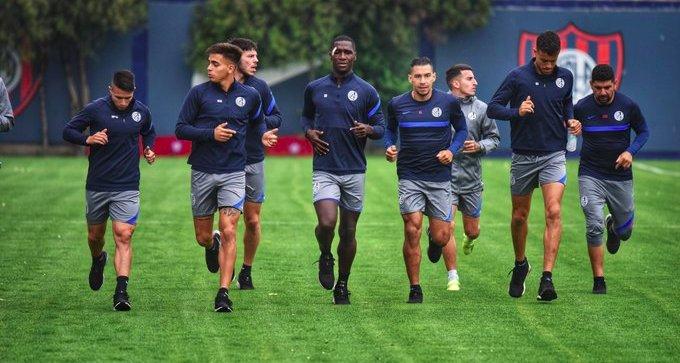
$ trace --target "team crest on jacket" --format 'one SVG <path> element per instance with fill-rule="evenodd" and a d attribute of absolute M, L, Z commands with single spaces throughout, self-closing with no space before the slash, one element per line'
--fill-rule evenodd
<path fill-rule="evenodd" d="M 356 101 L 358 97 L 357 91 L 351 90 L 347 93 L 347 98 L 351 101 Z"/>
<path fill-rule="evenodd" d="M 557 78 L 555 82 L 557 87 L 559 88 L 563 88 L 565 83 L 563 79 L 560 77 L 558 78 Z"/>
<path fill-rule="evenodd" d="M 622 121 L 624 118 L 624 113 L 621 111 L 616 111 L 614 114 L 614 119 L 617 121 Z"/>
<path fill-rule="evenodd" d="M 609 64 L 614 68 L 616 81 L 620 88 L 624 61 L 624 55 L 623 36 L 621 32 L 606 34 L 592 34 L 580 29 L 573 23 L 569 23 L 567 26 L 557 32 L 561 40 L 562 50 L 557 60 L 557 65 L 571 71 L 574 77 L 572 97 L 574 103 L 591 93 L 589 81 L 592 70 L 597 64 Z M 519 66 L 524 65 L 532 58 L 532 50 L 535 46 L 538 33 L 522 32 L 519 37 L 518 54 Z M 555 84 L 561 88 L 565 86 L 564 79 L 561 87 L 559 83 L 559 77 Z"/>
<path fill-rule="evenodd" d="M 138 111 L 134 111 L 131 116 L 132 116 L 132 119 L 136 122 L 140 122 L 141 120 L 141 115 Z"/>
<path fill-rule="evenodd" d="M 586 196 L 582 196 L 580 201 L 581 207 L 586 207 L 588 203 L 588 197 Z"/>
<path fill-rule="evenodd" d="M 434 117 L 440 117 L 442 115 L 442 111 L 441 108 L 437 107 L 434 107 L 431 112 Z"/>
<path fill-rule="evenodd" d="M 242 97 L 237 97 L 235 100 L 235 104 L 239 107 L 244 107 L 246 103 L 246 100 Z"/>
<path fill-rule="evenodd" d="M 473 111 L 472 111 L 468 113 L 468 119 L 471 120 L 475 120 L 477 118 L 477 114 Z"/>

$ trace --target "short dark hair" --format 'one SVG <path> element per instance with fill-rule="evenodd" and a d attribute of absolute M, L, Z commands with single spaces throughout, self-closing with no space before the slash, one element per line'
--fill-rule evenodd
<path fill-rule="evenodd" d="M 417 57 L 412 59 L 410 66 L 412 68 L 415 66 L 421 66 L 428 65 L 433 66 L 433 64 L 431 60 L 427 57 L 423 56 L 424 57 Z"/>
<path fill-rule="evenodd" d="M 219 43 L 216 43 L 208 47 L 205 52 L 208 56 L 212 54 L 219 54 L 223 56 L 232 62 L 236 65 L 240 64 L 239 63 L 242 52 L 241 48 L 235 45 L 228 43 L 223 42 Z"/>
<path fill-rule="evenodd" d="M 350 36 L 346 35 L 342 34 L 344 35 L 339 35 L 332 39 L 329 50 L 331 50 L 335 47 L 335 43 L 339 41 L 347 41 L 351 42 L 353 48 L 356 50 L 356 45 L 354 41 Z"/>
<path fill-rule="evenodd" d="M 243 51 L 249 51 L 253 50 L 257 51 L 257 42 L 256 44 L 253 40 L 246 38 L 232 38 L 227 41 L 230 44 L 235 45 L 241 49 Z"/>
<path fill-rule="evenodd" d="M 446 82 L 447 86 L 450 85 L 451 80 L 456 77 L 460 75 L 463 71 L 468 70 L 473 71 L 472 67 L 466 64 L 456 64 L 449 68 L 446 72 Z"/>
<path fill-rule="evenodd" d="M 539 35 L 536 41 L 536 46 L 537 50 L 545 53 L 549 55 L 555 55 L 559 53 L 561 48 L 561 41 L 559 37 L 555 32 L 551 31 L 545 31 Z"/>
<path fill-rule="evenodd" d="M 592 81 L 614 81 L 615 78 L 613 69 L 610 65 L 606 64 L 598 64 L 593 68 L 591 78 Z"/>
<path fill-rule="evenodd" d="M 114 72 L 112 82 L 113 85 L 122 90 L 128 92 L 134 92 L 135 88 L 135 77 L 133 73 L 128 70 L 119 70 Z"/>

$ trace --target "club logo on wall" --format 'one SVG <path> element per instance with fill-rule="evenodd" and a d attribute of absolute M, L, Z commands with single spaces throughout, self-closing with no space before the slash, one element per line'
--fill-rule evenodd
<path fill-rule="evenodd" d="M 19 116 L 28 106 L 34 98 L 39 86 L 39 81 L 36 77 L 36 73 L 32 64 L 27 61 L 21 60 L 20 55 L 15 50 L 4 47 L 0 47 L 0 74 L 5 84 L 9 94 L 15 116 Z"/>
<path fill-rule="evenodd" d="M 614 68 L 616 81 L 620 87 L 624 63 L 624 47 L 622 34 L 618 32 L 607 34 L 592 34 L 580 29 L 572 23 L 570 23 L 564 28 L 556 32 L 561 38 L 562 49 L 557 61 L 557 65 L 568 69 L 574 74 L 573 99 L 574 103 L 591 93 L 589 81 L 592 70 L 597 64 L 609 64 Z M 532 50 L 535 46 L 538 33 L 522 32 L 519 37 L 518 56 L 518 65 L 525 65 L 532 57 Z"/>

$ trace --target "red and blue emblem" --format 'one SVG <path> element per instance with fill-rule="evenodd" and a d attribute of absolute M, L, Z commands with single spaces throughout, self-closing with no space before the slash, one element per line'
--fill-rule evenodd
<path fill-rule="evenodd" d="M 22 59 L 16 51 L 5 48 L 0 48 L 0 76 L 1 76 L 10 96 L 10 101 L 12 105 L 14 116 L 18 116 L 24 112 L 34 98 L 40 85 L 40 80 L 32 63 Z"/>
<path fill-rule="evenodd" d="M 624 65 L 624 48 L 623 37 L 620 32 L 605 34 L 594 34 L 583 31 L 571 22 L 566 27 L 556 32 L 561 39 L 562 49 L 557 62 L 559 66 L 569 69 L 574 74 L 574 81 L 573 98 L 575 102 L 591 93 L 589 82 L 592 69 L 598 64 L 609 64 L 613 67 L 618 86 L 620 87 Z M 518 65 L 525 65 L 532 57 L 532 53 L 538 33 L 522 32 L 519 39 L 518 54 Z"/>

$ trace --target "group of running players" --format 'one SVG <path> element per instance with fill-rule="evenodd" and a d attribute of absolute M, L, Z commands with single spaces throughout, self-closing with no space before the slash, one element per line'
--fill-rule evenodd
<path fill-rule="evenodd" d="M 476 98 L 477 81 L 471 65 L 457 64 L 446 70 L 447 93 L 433 88 L 437 76 L 432 63 L 426 56 L 413 59 L 407 76 L 412 89 L 391 99 L 384 115 L 377 89 L 352 72 L 357 53 L 354 40 L 344 34 L 333 39 L 329 48 L 331 73 L 306 85 L 301 121 L 303 132 L 313 148 L 312 196 L 318 222 L 314 230 L 319 249 L 318 278 L 322 287 L 332 291 L 333 304 L 350 304 L 349 278 L 357 247 L 356 230 L 363 205 L 366 164 L 364 150 L 368 139 L 383 140 L 386 160 L 397 164 L 399 208 L 404 222 L 403 256 L 410 285 L 408 303 L 421 303 L 424 299 L 419 277 L 423 215 L 428 216 L 428 259 L 436 263 L 442 255 L 448 276 L 447 290 L 459 291 L 454 215 L 460 209 L 464 230 L 463 253 L 471 254 L 479 235 L 483 185 L 480 158 L 497 148 L 501 140 L 495 119 L 510 121 L 512 156 L 510 184 L 512 201 L 511 233 L 516 258 L 508 291 L 515 299 L 524 295 L 526 278 L 531 268 L 525 254 L 528 218 L 533 190 L 540 186 L 545 206 L 544 259 L 537 300 L 550 301 L 557 298 L 552 275 L 562 233 L 561 202 L 566 182 L 565 147 L 568 133 L 583 136 L 579 174 L 580 203 L 586 218 L 586 238 L 594 278 L 593 293 L 606 293 L 603 266 L 603 238 L 610 253 L 616 253 L 621 241 L 630 238 L 634 221 L 632 159 L 648 139 L 649 131 L 637 104 L 618 91 L 612 67 L 603 63 L 593 68 L 590 84 L 593 92 L 575 104 L 572 100 L 572 72 L 556 65 L 561 46 L 559 35 L 549 30 L 538 36 L 531 61 L 511 71 L 487 104 Z M 193 87 L 186 96 L 176 124 L 176 137 L 191 141 L 191 203 L 196 241 L 204 248 L 208 271 L 219 274 L 219 288 L 213 305 L 216 312 L 232 312 L 233 304 L 228 291 L 236 274 L 236 229 L 241 213 L 245 221 L 243 263 L 236 279 L 239 289 L 254 289 L 251 270 L 261 237 L 260 212 L 265 197 L 264 150 L 276 144 L 282 118 L 268 84 L 257 77 L 258 51 L 255 41 L 237 38 L 210 46 L 206 51 L 208 81 Z M 64 127 L 64 140 L 90 147 L 86 194 L 86 215 L 92 263 L 88 280 L 93 291 L 101 288 L 108 256 L 103 249 L 107 218 L 112 220 L 117 281 L 113 299 L 113 309 L 121 311 L 132 309 L 127 290 L 132 257 L 131 242 L 139 211 L 139 134 L 142 138 L 143 154 L 149 165 L 155 161 L 154 144 L 155 132 L 148 107 L 134 99 L 134 74 L 125 70 L 115 72 L 107 96 L 90 103 Z M 332 244 L 337 226 L 339 238 L 337 280 Z M 214 213 L 218 211 L 218 229 L 213 230 Z M 637 133 L 632 144 L 630 128 Z M 605 202 L 610 214 L 604 217 Z"/>

